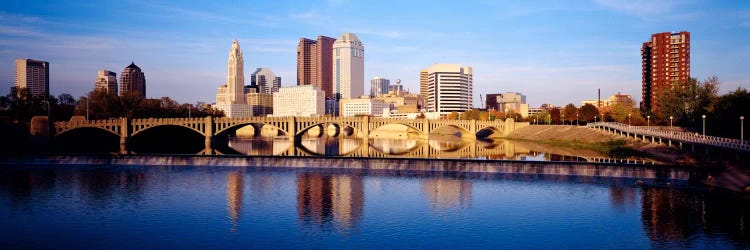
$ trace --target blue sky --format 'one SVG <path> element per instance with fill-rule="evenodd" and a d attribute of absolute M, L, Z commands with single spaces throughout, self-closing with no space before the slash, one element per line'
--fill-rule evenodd
<path fill-rule="evenodd" d="M 478 107 L 480 94 L 507 92 L 522 92 L 533 107 L 546 103 L 562 105 L 596 98 L 597 87 L 605 97 L 618 92 L 630 94 L 639 102 L 641 76 L 640 47 L 653 33 L 685 30 L 691 32 L 691 76 L 702 79 L 715 74 L 722 80 L 721 93 L 750 85 L 750 4 L 746 1 L 669 0 L 515 1 L 440 2 L 433 1 L 198 1 L 10 1 L 0 4 L 0 93 L 5 94 L 13 84 L 14 58 L 31 58 L 49 61 L 51 65 L 51 93 L 56 94 L 67 93 L 80 96 L 92 90 L 98 68 L 119 73 L 133 60 L 146 73 L 148 97 L 169 96 L 181 102 L 214 102 L 217 87 L 225 81 L 227 58 L 232 39 L 237 37 L 243 50 L 247 77 L 256 67 L 269 67 L 282 78 L 283 86 L 296 85 L 296 45 L 300 37 L 314 38 L 317 34 L 337 38 L 342 32 L 354 32 L 365 44 L 365 89 L 369 89 L 369 79 L 376 76 L 402 80 L 406 88 L 418 91 L 419 70 L 435 63 L 454 63 L 472 66 L 474 70 L 474 102 Z"/>

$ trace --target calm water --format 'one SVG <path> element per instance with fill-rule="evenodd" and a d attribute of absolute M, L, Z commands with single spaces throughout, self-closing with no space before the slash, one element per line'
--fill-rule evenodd
<path fill-rule="evenodd" d="M 535 175 L 506 175 L 379 171 L 225 167 L 177 167 L 47 165 L 43 166 L 0 166 L 0 244 L 5 248 L 346 248 L 582 248 L 730 248 L 750 246 L 744 215 L 750 215 L 750 203 L 735 196 L 684 185 L 667 185 L 668 179 L 638 186 L 633 179 Z"/>
<path fill-rule="evenodd" d="M 215 150 L 222 154 L 229 155 L 250 155 L 254 156 L 277 155 L 291 155 L 290 150 L 305 152 L 301 155 L 324 156 L 349 156 L 360 157 L 365 155 L 369 157 L 402 158 L 467 159 L 515 160 L 538 161 L 607 162 L 635 163 L 660 163 L 657 160 L 637 157 L 623 158 L 616 158 L 595 152 L 589 152 L 581 154 L 575 150 L 563 149 L 526 142 L 499 139 L 469 140 L 453 136 L 443 136 L 438 138 L 422 139 L 371 139 L 366 142 L 362 139 L 356 138 L 323 137 L 317 138 L 302 138 L 296 145 L 285 138 L 266 138 L 262 137 L 244 138 L 235 137 L 228 140 L 226 148 Z"/>

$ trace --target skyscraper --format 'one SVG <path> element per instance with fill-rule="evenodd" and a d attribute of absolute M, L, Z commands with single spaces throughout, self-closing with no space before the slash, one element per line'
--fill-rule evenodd
<path fill-rule="evenodd" d="M 375 77 L 371 80 L 371 86 L 370 97 L 374 97 L 380 94 L 388 94 L 388 93 L 390 86 L 390 80 L 385 78 Z"/>
<path fill-rule="evenodd" d="M 145 76 L 141 69 L 132 62 L 131 64 L 125 68 L 120 77 L 120 89 L 119 93 L 121 96 L 130 93 L 135 93 L 140 95 L 146 98 L 146 83 Z"/>
<path fill-rule="evenodd" d="M 30 92 L 32 96 L 45 98 L 49 96 L 49 63 L 45 61 L 41 61 L 30 59 L 16 59 L 15 64 L 16 68 L 15 77 L 15 87 L 19 89 L 24 88 Z"/>
<path fill-rule="evenodd" d="M 244 68 L 244 63 L 242 51 L 236 38 L 233 42 L 229 52 L 228 61 L 227 82 L 218 88 L 217 93 L 216 107 L 224 112 L 227 117 L 249 117 L 252 115 L 250 106 L 246 102 L 243 68 Z"/>
<path fill-rule="evenodd" d="M 251 75 L 251 86 L 258 86 L 259 93 L 271 94 L 278 91 L 281 83 L 281 78 L 276 76 L 271 70 L 270 68 L 257 68 Z"/>
<path fill-rule="evenodd" d="M 641 49 L 642 61 L 642 96 L 641 109 L 645 111 L 650 111 L 655 113 L 659 113 L 658 92 L 666 90 L 679 83 L 686 81 L 690 78 L 690 33 L 686 31 L 676 33 L 667 32 L 652 34 L 651 39 L 643 44 Z"/>
<path fill-rule="evenodd" d="M 245 103 L 244 93 L 244 75 L 243 71 L 244 65 L 243 57 L 241 49 L 237 40 L 235 39 L 232 44 L 229 54 L 228 59 L 227 87 L 227 101 L 233 104 L 241 104 Z"/>
<path fill-rule="evenodd" d="M 427 112 L 462 112 L 472 108 L 473 98 L 473 77 L 472 68 L 454 64 L 434 64 L 428 68 L 420 71 L 420 84 L 421 86 L 420 93 L 426 93 L 424 97 L 427 99 Z"/>
<path fill-rule="evenodd" d="M 94 85 L 95 89 L 100 89 L 106 92 L 111 95 L 118 95 L 118 87 L 116 73 L 111 71 L 103 70 L 98 70 L 98 74 Z"/>
<path fill-rule="evenodd" d="M 319 89 L 323 90 L 327 99 L 333 97 L 332 88 L 333 76 L 332 78 L 333 71 L 332 67 L 333 63 L 333 59 L 332 55 L 333 45 L 336 39 L 319 35 L 316 40 L 301 38 L 297 49 L 297 85 L 317 85 Z"/>
<path fill-rule="evenodd" d="M 333 87 L 333 92 L 334 96 L 347 99 L 352 98 L 356 98 L 364 94 L 364 47 L 362 43 L 355 34 L 346 32 L 342 34 L 333 44 L 333 60 L 334 58 L 333 73 L 334 80 Z"/>

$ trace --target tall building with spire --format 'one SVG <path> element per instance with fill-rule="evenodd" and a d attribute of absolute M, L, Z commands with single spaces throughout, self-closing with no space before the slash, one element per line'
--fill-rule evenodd
<path fill-rule="evenodd" d="M 217 93 L 216 108 L 223 111 L 227 117 L 251 117 L 251 111 L 250 107 L 246 102 L 244 80 L 244 64 L 243 55 L 238 41 L 235 39 L 229 52 L 228 61 L 227 82 L 218 88 Z"/>
<path fill-rule="evenodd" d="M 332 52 L 334 43 L 336 39 L 324 36 L 318 36 L 316 40 L 300 38 L 297 50 L 297 85 L 317 85 L 319 89 L 324 91 L 326 98 L 333 98 L 332 85 L 333 79 L 332 75 L 333 71 L 332 67 L 333 61 Z"/>
<path fill-rule="evenodd" d="M 333 75 L 334 79 L 333 86 L 333 95 L 339 99 L 344 99 L 357 98 L 364 95 L 364 48 L 363 44 L 355 34 L 346 32 L 341 35 L 333 44 Z"/>
<path fill-rule="evenodd" d="M 690 79 L 690 33 L 686 31 L 676 33 L 667 32 L 652 34 L 651 39 L 643 44 L 641 49 L 642 61 L 642 101 L 640 106 L 643 111 L 649 111 L 655 113 L 659 113 L 658 93 L 686 81 Z"/>
<path fill-rule="evenodd" d="M 146 82 L 145 75 L 138 66 L 135 65 L 133 61 L 131 64 L 125 68 L 120 77 L 120 89 L 119 93 L 121 96 L 130 93 L 134 93 L 146 98 Z"/>

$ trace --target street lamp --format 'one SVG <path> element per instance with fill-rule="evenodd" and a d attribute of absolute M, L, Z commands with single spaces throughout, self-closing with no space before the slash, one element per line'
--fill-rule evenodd
<path fill-rule="evenodd" d="M 595 124 L 597 121 L 597 116 L 595 114 Z"/>
<path fill-rule="evenodd" d="M 741 143 L 744 144 L 744 116 L 740 116 L 741 126 Z"/>
<path fill-rule="evenodd" d="M 628 124 L 630 127 L 631 123 L 631 117 L 632 113 L 629 113 L 628 116 Z"/>
<path fill-rule="evenodd" d="M 579 120 L 579 115 L 577 111 L 576 114 L 576 126 L 579 125 L 578 118 Z"/>
<path fill-rule="evenodd" d="M 648 115 L 647 118 L 647 128 L 650 128 L 650 115 Z"/>
<path fill-rule="evenodd" d="M 672 130 L 673 118 L 673 116 L 668 117 L 670 118 L 670 130 Z"/>
<path fill-rule="evenodd" d="M 703 125 L 703 136 L 707 135 L 706 134 L 705 129 L 706 126 L 705 123 L 706 115 L 702 115 Z"/>

